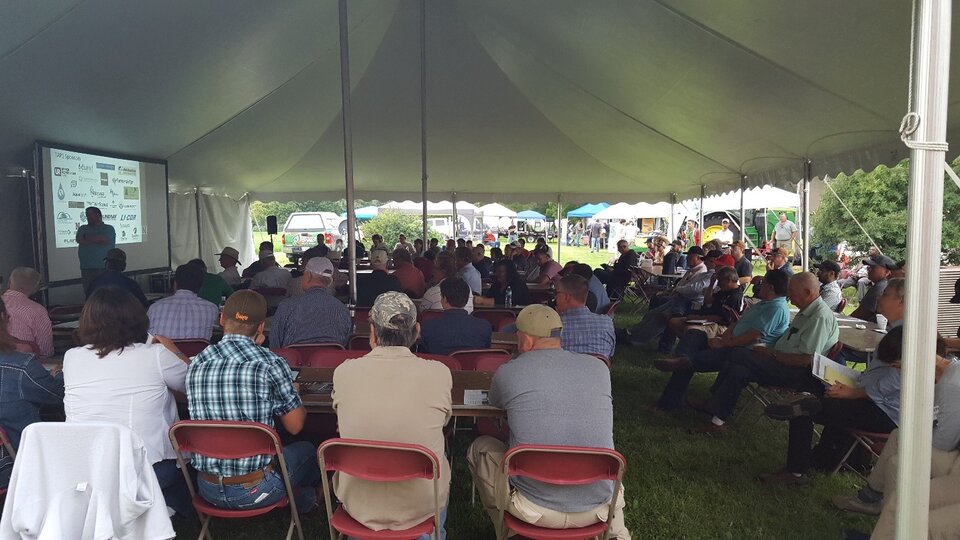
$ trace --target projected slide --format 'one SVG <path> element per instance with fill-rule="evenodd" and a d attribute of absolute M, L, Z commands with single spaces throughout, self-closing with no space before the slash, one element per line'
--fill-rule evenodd
<path fill-rule="evenodd" d="M 55 248 L 69 248 L 78 246 L 75 238 L 77 229 L 86 222 L 84 209 L 89 206 L 95 206 L 101 209 L 104 222 L 114 226 L 116 233 L 116 244 L 128 244 L 144 242 L 146 238 L 141 201 L 141 162 L 57 149 L 51 149 L 49 154 L 50 190 L 52 202 L 52 213 L 57 224 L 55 231 Z"/>

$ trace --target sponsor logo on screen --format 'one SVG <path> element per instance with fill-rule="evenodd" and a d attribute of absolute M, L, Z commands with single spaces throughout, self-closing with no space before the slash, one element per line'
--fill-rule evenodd
<path fill-rule="evenodd" d="M 64 211 L 60 211 L 57 215 L 57 221 L 60 222 L 72 222 L 73 220 L 69 213 L 68 213 Z"/>
<path fill-rule="evenodd" d="M 139 217 L 135 214 L 122 214 L 120 217 L 120 221 L 134 221 Z"/>
<path fill-rule="evenodd" d="M 109 177 L 108 173 L 104 172 L 101 172 L 100 175 L 100 179 L 103 180 L 108 180 L 109 178 Z"/>
<path fill-rule="evenodd" d="M 90 195 L 98 197 L 102 197 L 101 198 L 106 196 L 106 192 L 101 190 L 97 190 L 95 187 L 91 187 L 89 191 Z"/>
<path fill-rule="evenodd" d="M 68 204 L 68 208 L 80 209 L 84 209 L 85 207 L 84 202 L 80 201 L 69 201 Z"/>
<path fill-rule="evenodd" d="M 60 183 L 58 187 L 57 194 L 58 199 L 61 200 L 61 201 L 65 199 L 65 192 L 63 188 L 62 183 Z"/>
<path fill-rule="evenodd" d="M 121 237 L 122 239 L 126 239 L 127 235 L 127 232 L 124 230 L 122 230 L 121 233 Z"/>
<path fill-rule="evenodd" d="M 91 172 L 95 170 L 95 167 L 92 166 L 87 164 L 82 163 L 78 163 L 78 170 L 84 172 Z"/>
<path fill-rule="evenodd" d="M 72 188 L 76 188 L 78 184 L 78 181 L 76 180 L 71 180 L 70 183 L 70 187 Z"/>
<path fill-rule="evenodd" d="M 66 167 L 54 167 L 54 176 L 76 176 L 76 172 Z"/>
<path fill-rule="evenodd" d="M 119 166 L 117 169 L 118 174 L 122 175 L 133 176 L 137 176 L 137 169 L 128 167 Z"/>
<path fill-rule="evenodd" d="M 116 197 L 120 195 L 120 193 L 111 188 L 109 191 L 111 197 Z"/>
<path fill-rule="evenodd" d="M 96 168 L 99 169 L 112 171 L 116 169 L 116 167 L 112 164 L 97 162 L 96 164 Z"/>
<path fill-rule="evenodd" d="M 116 221 L 117 217 L 117 214 L 104 214 L 103 216 L 103 220 L 105 221 L 109 220 L 110 221 Z"/>
<path fill-rule="evenodd" d="M 135 187 L 125 186 L 124 189 L 124 199 L 129 200 L 134 200 L 139 199 L 139 188 Z"/>
<path fill-rule="evenodd" d="M 128 203 L 120 202 L 119 204 L 119 208 L 122 209 L 128 209 L 137 208 L 139 204 L 133 203 Z"/>
<path fill-rule="evenodd" d="M 115 184 L 119 184 L 130 185 L 134 184 L 135 180 L 131 179 L 113 178 L 112 181 Z"/>
<path fill-rule="evenodd" d="M 105 187 L 108 186 L 109 186 L 109 181 L 107 180 L 100 180 L 100 185 Z"/>
<path fill-rule="evenodd" d="M 74 191 L 71 192 L 72 197 L 78 198 L 82 198 L 86 196 L 86 193 Z"/>

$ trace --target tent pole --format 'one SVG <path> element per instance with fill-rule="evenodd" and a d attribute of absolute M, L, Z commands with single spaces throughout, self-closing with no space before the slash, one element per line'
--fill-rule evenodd
<path fill-rule="evenodd" d="M 200 214 L 201 210 L 200 201 L 200 195 L 199 188 L 195 188 L 195 201 L 196 223 L 197 227 L 198 249 L 198 258 L 203 259 L 202 236 L 201 216 Z M 272 242 L 272 235 L 271 240 Z"/>
<path fill-rule="evenodd" d="M 455 241 L 459 239 L 459 223 L 456 202 L 457 204 L 456 192 L 451 192 L 452 216 L 452 235 Z"/>
<path fill-rule="evenodd" d="M 668 238 L 670 238 L 671 242 L 677 238 L 677 235 L 675 225 L 675 209 L 677 194 L 675 193 L 671 193 L 670 200 L 670 214 L 668 223 L 669 231 Z"/>
<path fill-rule="evenodd" d="M 558 193 L 557 198 L 557 213 L 556 211 L 557 219 L 557 236 L 558 246 L 556 254 L 557 255 L 556 259 L 559 264 L 560 260 L 560 251 L 564 236 L 562 224 L 561 207 L 561 195 L 562 194 Z"/>
<path fill-rule="evenodd" d="M 927 538 L 928 530 L 934 389 L 934 366 L 937 320 L 938 290 L 942 233 L 944 172 L 951 30 L 951 2 L 932 0 L 918 0 L 914 5 L 913 47 L 910 112 L 901 127 L 901 136 L 911 151 L 908 196 L 907 253 L 908 267 L 905 304 L 900 431 L 896 539 Z"/>
<path fill-rule="evenodd" d="M 805 272 L 809 271 L 810 267 L 809 261 L 810 249 L 809 250 L 811 233 L 810 220 L 810 185 L 812 178 L 812 162 L 808 159 L 804 159 L 804 166 L 803 191 L 803 210 L 802 247 L 802 270 Z"/>
<path fill-rule="evenodd" d="M 426 94 L 426 37 L 425 0 L 420 0 L 420 99 L 421 141 L 421 161 L 422 175 L 421 179 L 422 201 L 422 222 L 424 250 L 429 246 L 428 227 L 428 180 L 427 165 Z"/>
<path fill-rule="evenodd" d="M 705 197 L 705 187 L 702 183 L 700 187 L 699 221 L 697 227 L 700 232 L 700 241 L 696 244 L 702 247 L 703 243 L 704 235 L 705 231 L 703 222 L 704 218 L 703 206 Z"/>
<path fill-rule="evenodd" d="M 339 0 L 338 4 L 339 18 L 339 32 L 342 110 L 345 181 L 345 189 L 347 212 L 348 235 L 349 277 L 350 304 L 355 305 L 357 301 L 357 266 L 356 237 L 355 232 L 356 226 L 352 147 L 352 117 L 350 91 L 349 40 L 347 18 L 347 5 L 346 0 Z"/>
<path fill-rule="evenodd" d="M 744 247 L 748 244 L 746 227 L 745 216 L 745 192 L 747 180 L 747 175 L 741 173 L 740 182 L 740 222 L 739 226 L 740 232 L 740 241 L 744 243 Z"/>

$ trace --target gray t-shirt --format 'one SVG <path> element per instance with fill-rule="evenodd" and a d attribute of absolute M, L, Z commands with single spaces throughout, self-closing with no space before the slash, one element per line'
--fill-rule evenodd
<path fill-rule="evenodd" d="M 935 418 L 933 430 L 933 447 L 939 450 L 946 451 L 957 450 L 960 443 L 960 362 L 954 360 L 951 365 L 946 368 L 935 386 L 934 402 L 935 406 Z"/>
<path fill-rule="evenodd" d="M 596 447 L 613 449 L 613 412 L 610 373 L 606 365 L 598 359 L 590 356 L 557 349 L 540 350 L 525 353 L 498 368 L 489 393 L 490 404 L 506 410 L 509 421 L 511 448 L 521 444 L 540 444 Z M 606 481 L 580 486 L 556 486 L 525 478 L 514 478 L 510 481 L 526 498 L 539 505 L 562 512 L 579 512 L 591 510 L 609 501 L 613 491 L 613 482 Z"/>
<path fill-rule="evenodd" d="M 888 280 L 881 280 L 875 284 L 869 289 L 860 302 L 860 307 L 861 307 L 873 313 L 876 313 L 877 307 L 877 302 L 880 296 L 886 288 L 888 284 Z"/>

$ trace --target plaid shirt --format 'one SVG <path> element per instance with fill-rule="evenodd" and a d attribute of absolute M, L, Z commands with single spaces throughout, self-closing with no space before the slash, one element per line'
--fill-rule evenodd
<path fill-rule="evenodd" d="M 51 321 L 45 308 L 17 290 L 8 290 L 2 294 L 2 299 L 9 317 L 7 330 L 12 337 L 25 341 L 34 343 L 38 347 L 39 357 L 51 357 L 54 353 Z"/>
<path fill-rule="evenodd" d="M 175 292 L 172 296 L 158 301 L 151 305 L 148 310 L 148 316 L 150 321 L 149 332 L 154 335 L 158 335 L 173 339 L 204 339 L 209 340 L 219 317 L 219 311 L 218 306 L 209 301 L 202 298 L 192 291 L 182 289 Z"/>
<path fill-rule="evenodd" d="M 561 334 L 561 347 L 568 351 L 587 354 L 598 354 L 611 358 L 614 353 L 616 342 L 613 319 L 609 316 L 592 313 L 586 306 L 567 309 L 561 316 L 563 327 Z"/>
<path fill-rule="evenodd" d="M 227 333 L 220 342 L 205 349 L 191 363 L 187 371 L 186 386 L 190 419 L 199 420 L 252 421 L 274 427 L 274 416 L 282 416 L 301 406 L 301 401 L 292 384 L 293 376 L 285 360 L 257 345 L 249 337 Z M 240 476 L 266 467 L 271 461 L 271 456 L 263 455 L 239 459 L 216 459 L 194 454 L 192 461 L 194 467 L 209 474 L 227 477 Z"/>

